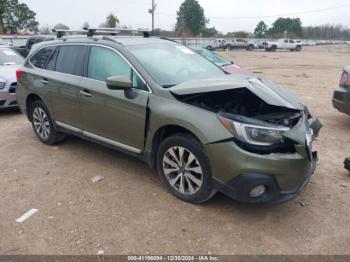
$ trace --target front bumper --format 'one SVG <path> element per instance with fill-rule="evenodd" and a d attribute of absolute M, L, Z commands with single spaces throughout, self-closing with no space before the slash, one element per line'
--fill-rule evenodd
<path fill-rule="evenodd" d="M 334 107 L 340 112 L 350 115 L 350 90 L 342 87 L 338 87 L 334 92 L 332 102 Z"/>
<path fill-rule="evenodd" d="M 9 91 L 7 90 L 0 90 L 0 109 L 15 107 L 19 107 L 18 106 L 16 99 L 16 94 L 14 93 L 9 93 Z"/>
<path fill-rule="evenodd" d="M 310 154 L 306 148 L 300 145 L 295 145 L 296 153 L 275 153 L 263 155 L 252 153 L 245 151 L 239 147 L 234 142 L 230 141 L 229 142 L 207 145 L 207 150 L 212 169 L 214 186 L 221 192 L 238 201 L 252 203 L 275 203 L 284 202 L 293 199 L 304 187 L 307 184 L 315 170 L 318 158 L 316 152 Z M 250 197 L 249 192 L 258 185 L 265 185 L 267 191 L 259 197 L 255 198 Z"/>
<path fill-rule="evenodd" d="M 295 198 L 298 194 L 308 183 L 316 168 L 317 158 L 317 152 L 313 152 L 313 159 L 309 173 L 291 190 L 282 190 L 279 186 L 274 176 L 270 174 L 243 174 L 233 179 L 226 184 L 223 183 L 215 178 L 213 179 L 215 187 L 223 193 L 228 196 L 240 202 L 251 203 L 281 203 L 286 202 Z M 266 190 L 261 196 L 254 198 L 249 195 L 250 191 L 260 185 L 265 185 Z"/>

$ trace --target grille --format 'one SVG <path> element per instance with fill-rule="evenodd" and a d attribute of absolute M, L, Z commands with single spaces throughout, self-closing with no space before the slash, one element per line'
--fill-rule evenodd
<path fill-rule="evenodd" d="M 17 83 L 18 82 L 13 82 L 15 83 L 12 83 L 9 89 L 9 93 L 16 93 Z"/>

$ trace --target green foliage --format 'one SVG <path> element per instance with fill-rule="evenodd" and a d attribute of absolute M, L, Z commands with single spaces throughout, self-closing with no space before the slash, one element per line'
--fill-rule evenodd
<path fill-rule="evenodd" d="M 45 26 L 44 26 L 40 28 L 39 29 L 39 33 L 42 35 L 48 35 L 52 34 L 52 31 L 51 31 L 49 26 L 47 25 Z"/>
<path fill-rule="evenodd" d="M 273 23 L 272 28 L 268 29 L 268 34 L 271 36 L 283 35 L 285 31 L 286 31 L 297 37 L 302 37 L 302 23 L 300 19 L 301 18 L 279 18 Z"/>
<path fill-rule="evenodd" d="M 20 31 L 38 31 L 38 23 L 35 18 L 36 18 L 36 13 L 29 9 L 27 5 L 23 3 L 19 3 L 18 0 L 0 0 L 0 33 L 10 33 L 14 34 Z"/>
<path fill-rule="evenodd" d="M 350 40 L 350 30 L 342 25 L 341 24 L 337 25 L 331 25 L 327 24 L 325 25 L 304 27 L 303 30 L 303 36 L 308 39 L 333 40 Z"/>
<path fill-rule="evenodd" d="M 112 13 L 107 17 L 106 22 L 106 24 L 105 22 L 107 28 L 116 28 L 119 23 L 119 19 L 114 15 Z"/>
<path fill-rule="evenodd" d="M 239 32 L 234 32 L 234 37 L 237 38 L 247 38 L 249 37 L 249 33 L 248 33 L 244 31 L 237 31 Z"/>
<path fill-rule="evenodd" d="M 82 28 L 89 28 L 90 26 L 88 22 L 84 22 Z"/>
<path fill-rule="evenodd" d="M 215 27 L 211 27 L 213 28 L 205 28 L 202 32 L 202 36 L 205 37 L 216 37 L 218 34 L 218 32 Z"/>
<path fill-rule="evenodd" d="M 257 25 L 255 29 L 254 34 L 257 38 L 265 38 L 266 36 L 267 30 L 268 32 L 268 27 L 265 23 L 264 21 L 260 21 Z"/>
<path fill-rule="evenodd" d="M 70 29 L 69 26 L 66 25 L 62 23 L 59 23 L 55 25 L 54 28 L 54 29 L 69 30 Z"/>
<path fill-rule="evenodd" d="M 196 36 L 205 31 L 206 25 L 209 21 L 204 14 L 204 10 L 199 4 L 196 0 L 185 0 L 181 5 L 179 10 L 177 13 L 177 22 L 174 30 L 182 35 L 185 34 Z"/>

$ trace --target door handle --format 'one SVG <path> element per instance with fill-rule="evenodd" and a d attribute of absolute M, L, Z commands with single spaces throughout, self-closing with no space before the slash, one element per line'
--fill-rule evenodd
<path fill-rule="evenodd" d="M 80 90 L 80 94 L 86 97 L 92 97 L 92 94 L 90 93 L 91 92 L 85 89 L 81 91 Z"/>
<path fill-rule="evenodd" d="M 48 85 L 49 81 L 48 83 L 48 79 L 44 78 L 40 80 L 42 84 L 47 85 Z"/>

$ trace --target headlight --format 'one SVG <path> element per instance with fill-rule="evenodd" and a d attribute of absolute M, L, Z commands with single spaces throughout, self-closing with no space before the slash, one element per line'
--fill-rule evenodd
<path fill-rule="evenodd" d="M 6 84 L 6 82 L 0 82 L 0 89 L 4 89 L 4 88 Z"/>
<path fill-rule="evenodd" d="M 236 138 L 242 142 L 260 146 L 270 146 L 274 144 L 283 142 L 283 133 L 290 129 L 286 127 L 275 126 L 277 127 L 267 127 L 249 124 L 246 124 L 231 120 L 225 117 L 219 115 L 218 117 L 220 121 L 227 130 Z"/>

